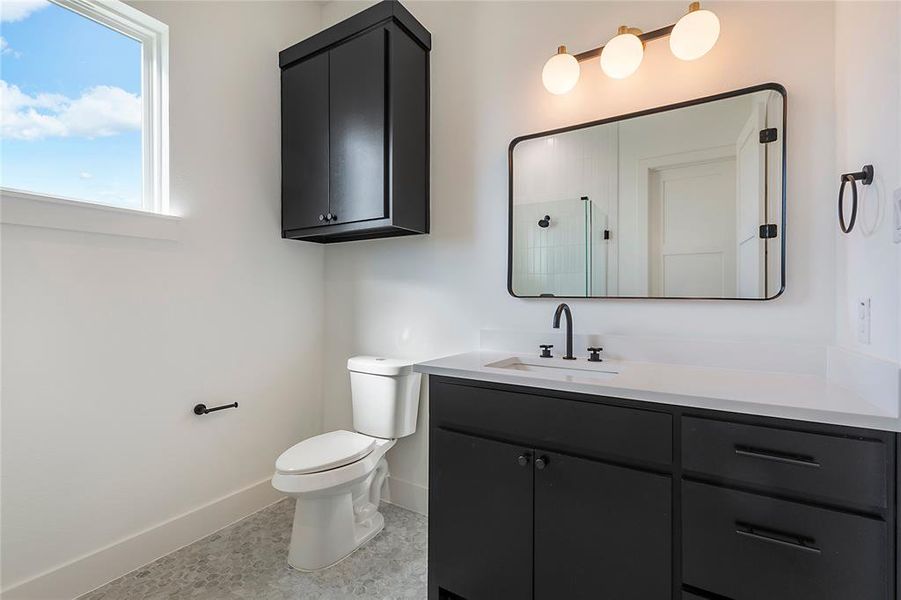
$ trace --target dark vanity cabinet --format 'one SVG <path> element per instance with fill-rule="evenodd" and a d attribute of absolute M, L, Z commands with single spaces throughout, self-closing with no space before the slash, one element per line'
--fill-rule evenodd
<path fill-rule="evenodd" d="M 437 600 L 614 598 L 618 600 L 692 599 L 725 600 L 886 600 L 896 598 L 898 581 L 897 526 L 898 434 L 734 414 L 433 376 L 430 381 L 429 599 Z"/>
<path fill-rule="evenodd" d="M 431 41 L 429 32 L 399 3 L 386 0 L 280 53 L 282 136 L 282 237 L 324 243 L 425 233 L 429 233 L 429 57 Z"/>

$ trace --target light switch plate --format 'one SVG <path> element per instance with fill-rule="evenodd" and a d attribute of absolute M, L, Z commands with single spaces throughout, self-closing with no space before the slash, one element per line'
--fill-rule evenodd
<path fill-rule="evenodd" d="M 896 244 L 901 243 L 901 188 L 899 188 L 894 191 L 893 198 L 894 216 L 893 223 L 894 229 L 893 240 Z"/>
<path fill-rule="evenodd" d="M 857 332 L 858 342 L 865 344 L 870 344 L 871 314 L 871 299 L 862 297 L 858 299 L 857 312 Z"/>

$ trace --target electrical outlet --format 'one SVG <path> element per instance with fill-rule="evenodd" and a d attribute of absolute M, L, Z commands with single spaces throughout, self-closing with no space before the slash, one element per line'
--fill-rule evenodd
<path fill-rule="evenodd" d="M 858 300 L 857 313 L 857 322 L 858 342 L 865 344 L 870 344 L 871 318 L 871 298 L 861 298 Z"/>
<path fill-rule="evenodd" d="M 894 230 L 893 241 L 897 244 L 901 243 L 901 188 L 897 188 L 894 192 L 893 196 L 894 218 L 893 222 Z"/>

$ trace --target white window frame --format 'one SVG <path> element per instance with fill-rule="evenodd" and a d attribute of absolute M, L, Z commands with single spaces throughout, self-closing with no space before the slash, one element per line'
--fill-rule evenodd
<path fill-rule="evenodd" d="M 118 0 L 50 0 L 56 4 L 138 41 L 142 46 L 142 196 L 141 211 L 165 215 L 169 214 L 169 100 L 168 80 L 169 34 L 167 25 Z M 22 199 L 60 201 L 69 204 L 73 202 L 109 206 L 87 200 L 60 197 L 31 191 L 0 188 L 4 196 Z"/>

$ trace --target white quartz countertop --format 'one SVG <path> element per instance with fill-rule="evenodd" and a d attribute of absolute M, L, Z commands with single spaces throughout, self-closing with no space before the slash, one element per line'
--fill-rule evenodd
<path fill-rule="evenodd" d="M 865 401 L 846 389 L 827 381 L 825 377 L 811 375 L 645 362 L 609 361 L 588 365 L 583 357 L 571 362 L 557 358 L 545 359 L 518 353 L 475 351 L 417 363 L 414 367 L 416 372 L 442 376 L 674 405 L 889 431 L 901 431 L 899 414 Z M 554 367 L 540 373 L 488 366 L 512 358 L 519 358 L 529 363 Z M 598 379 L 589 371 L 578 371 L 567 368 L 574 365 L 581 368 L 605 369 L 614 373 Z"/>

